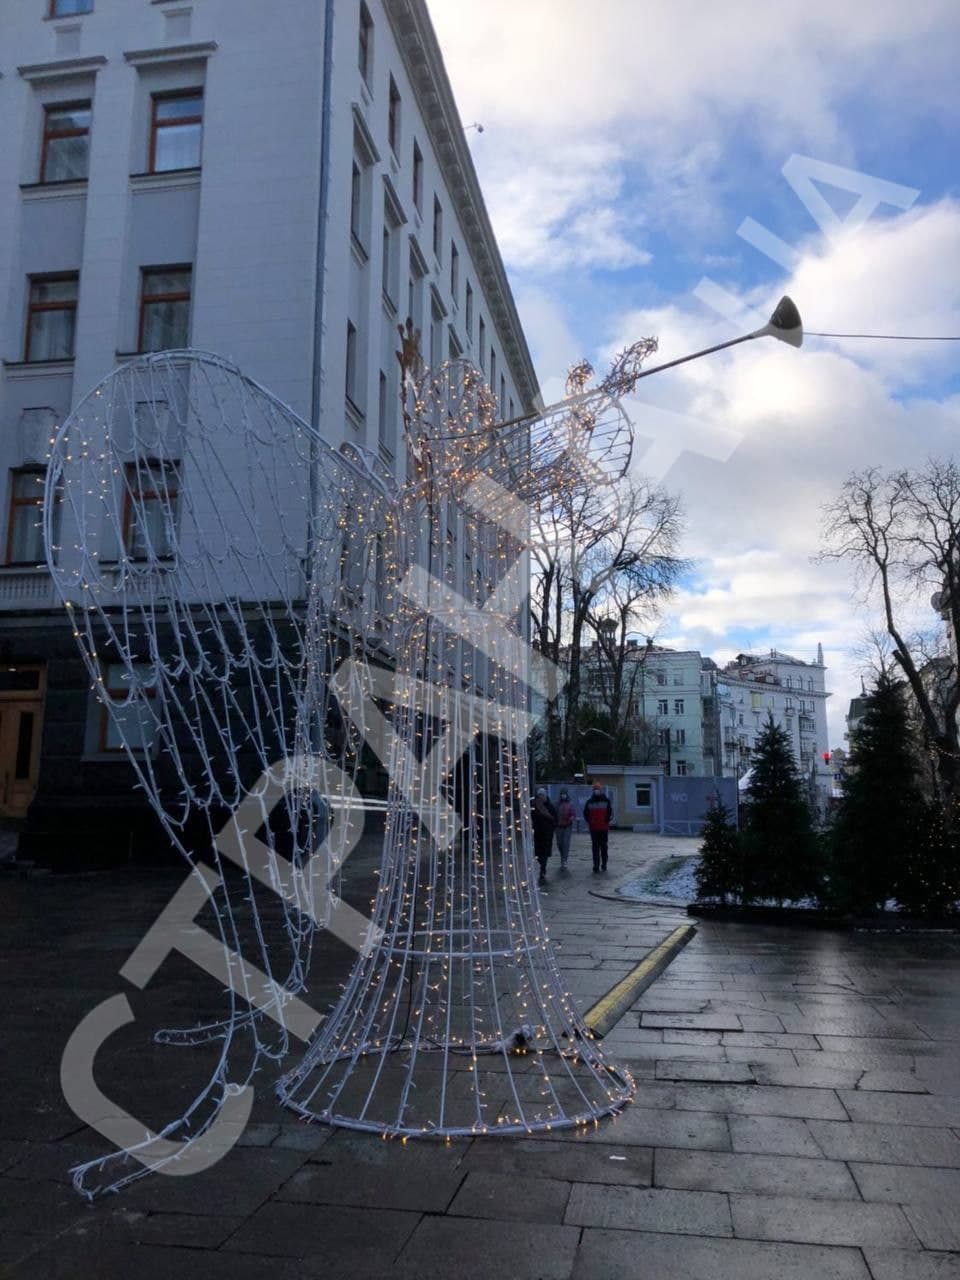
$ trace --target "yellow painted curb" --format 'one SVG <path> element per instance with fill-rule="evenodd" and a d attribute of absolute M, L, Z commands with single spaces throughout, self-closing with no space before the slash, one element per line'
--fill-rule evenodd
<path fill-rule="evenodd" d="M 684 924 L 675 929 L 662 943 L 648 953 L 640 963 L 606 993 L 584 1016 L 584 1022 L 595 1037 L 602 1039 L 624 1015 L 639 996 L 669 964 L 675 956 L 695 935 L 697 931 L 694 925 Z"/>

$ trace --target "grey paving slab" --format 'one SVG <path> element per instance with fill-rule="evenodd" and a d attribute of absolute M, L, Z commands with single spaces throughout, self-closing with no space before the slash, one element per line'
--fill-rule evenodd
<path fill-rule="evenodd" d="M 318 1151 L 333 1137 L 334 1131 L 329 1128 L 315 1124 L 299 1124 L 295 1125 L 283 1125 L 273 1144 L 274 1148 L 309 1153 Z"/>
<path fill-rule="evenodd" d="M 942 1050 L 938 1043 L 929 1039 L 917 1039 L 869 1036 L 861 1036 L 850 1034 L 829 1034 L 817 1033 L 816 1038 L 824 1051 L 848 1056 L 849 1063 L 867 1066 L 874 1065 L 896 1066 L 896 1063 L 883 1059 L 895 1059 L 900 1056 L 913 1057 L 939 1054 Z"/>
<path fill-rule="evenodd" d="M 960 1251 L 960 1213 L 956 1204 L 923 1204 L 917 1205 L 905 1204 L 903 1210 L 913 1229 L 925 1248 L 933 1250 Z"/>
<path fill-rule="evenodd" d="M 869 1068 L 862 1073 L 855 1086 L 858 1090 L 867 1091 L 917 1093 L 931 1092 L 926 1083 L 916 1074 L 911 1072 Z"/>
<path fill-rule="evenodd" d="M 912 1248 L 920 1248 L 919 1241 L 899 1206 L 779 1196 L 734 1194 L 729 1197 L 735 1235 L 750 1239 L 851 1246 L 881 1245 Z"/>
<path fill-rule="evenodd" d="M 710 1060 L 700 1061 L 680 1058 L 673 1060 L 658 1060 L 656 1070 L 656 1079 L 667 1081 L 718 1082 L 722 1083 L 753 1083 L 756 1078 L 753 1068 L 748 1064 Z"/>
<path fill-rule="evenodd" d="M 931 1126 L 951 1126 L 960 1125 L 960 1098 L 896 1093 L 882 1093 L 855 1091 L 840 1091 L 838 1095 L 846 1108 L 852 1120 L 871 1122 Z"/>
<path fill-rule="evenodd" d="M 443 1218 L 427 1217 L 416 1228 L 396 1262 L 393 1271 L 394 1276 L 424 1280 L 428 1277 L 454 1277 L 458 1280 L 488 1280 L 492 1277 L 508 1277 L 512 1280 L 569 1280 L 581 1232 L 576 1227 L 499 1221 L 494 1226 L 487 1221 L 447 1217 Z"/>
<path fill-rule="evenodd" d="M 126 1208 L 157 1212 L 234 1216 L 250 1214 L 286 1182 L 307 1161 L 307 1153 L 267 1148 L 237 1148 L 210 1169 L 189 1177 L 154 1177 L 144 1178 L 124 1189 L 124 1204 Z"/>
<path fill-rule="evenodd" d="M 846 1123 L 810 1120 L 808 1126 L 827 1157 L 834 1159 L 865 1161 L 951 1168 L 960 1168 L 960 1141 L 952 1133 L 927 1127 L 892 1124 Z"/>
<path fill-rule="evenodd" d="M 448 1210 L 450 1216 L 517 1221 L 550 1224 L 563 1222 L 571 1187 L 570 1182 L 541 1177 L 525 1177 L 519 1185 L 514 1176 L 508 1174 L 473 1171 L 468 1173 Z M 615 1189 L 603 1188 L 604 1195 Z"/>
<path fill-rule="evenodd" d="M 898 1165 L 851 1162 L 849 1166 L 864 1200 L 905 1204 L 960 1204 L 960 1170 Z"/>
<path fill-rule="evenodd" d="M 960 1275 L 960 1255 L 953 1253 L 915 1253 L 907 1251 L 867 1249 L 864 1254 L 874 1280 L 956 1280 Z"/>
<path fill-rule="evenodd" d="M 727 1061 L 755 1063 L 780 1063 L 792 1066 L 796 1064 L 796 1057 L 790 1048 L 751 1047 L 732 1041 L 723 1045 Z"/>
<path fill-rule="evenodd" d="M 422 1168 L 404 1169 L 402 1160 L 394 1158 L 379 1167 L 366 1162 L 341 1160 L 336 1163 L 324 1164 L 311 1161 L 296 1172 L 277 1193 L 277 1199 L 291 1202 L 405 1210 L 423 1212 L 442 1212 L 449 1206 L 463 1179 L 462 1173 L 439 1168 Z"/>
<path fill-rule="evenodd" d="M 740 1031 L 741 1022 L 738 1016 L 715 1013 L 653 1012 L 645 1010 L 640 1015 L 640 1028 L 715 1030 L 715 1031 Z"/>
<path fill-rule="evenodd" d="M 718 1238 L 702 1239 L 688 1236 L 594 1229 L 587 1228 L 577 1255 L 572 1280 L 623 1280 L 635 1277 L 645 1280 L 751 1280 L 871 1280 L 859 1250 L 846 1248 L 758 1242 Z"/>
<path fill-rule="evenodd" d="M 264 1280 L 264 1257 L 243 1257 L 181 1247 L 128 1244 L 95 1241 L 79 1249 L 66 1248 L 63 1241 L 55 1241 L 0 1274 L 13 1280 L 164 1280 Z M 274 1258 L 269 1261 L 269 1280 L 304 1280 L 300 1262 Z"/>
<path fill-rule="evenodd" d="M 362 1276 L 364 1268 L 389 1268 L 420 1220 L 420 1214 L 392 1210 L 288 1203 L 274 1201 L 260 1207 L 224 1245 L 224 1251 L 233 1254 L 261 1254 L 261 1267 L 269 1257 L 271 1270 L 274 1258 L 323 1256 L 329 1265 L 350 1265 Z"/>
<path fill-rule="evenodd" d="M 242 1224 L 244 1219 L 237 1216 L 209 1216 L 197 1214 L 150 1213 L 128 1210 L 111 1197 L 88 1207 L 88 1212 L 61 1236 L 65 1248 L 70 1248 L 73 1241 L 110 1240 L 159 1245 L 176 1243 L 178 1247 L 213 1250 L 223 1244 Z"/>
<path fill-rule="evenodd" d="M 706 1062 L 726 1061 L 726 1055 L 722 1048 L 707 1045 L 663 1043 L 659 1045 L 635 1045 L 625 1048 L 623 1052 L 638 1060 L 645 1061 L 689 1061 L 695 1059 Z"/>
<path fill-rule="evenodd" d="M 850 1089 L 856 1088 L 863 1073 L 862 1069 L 854 1067 L 843 1069 L 832 1067 L 825 1067 L 815 1063 L 806 1063 L 802 1066 L 795 1064 L 779 1063 L 775 1064 L 757 1064 L 757 1081 L 762 1084 L 805 1088 Z"/>
<path fill-rule="evenodd" d="M 739 1033 L 723 1032 L 722 1041 L 724 1045 L 746 1047 L 759 1047 L 789 1049 L 807 1049 L 819 1051 L 820 1046 L 815 1036 L 790 1034 L 780 1031 L 760 1031 L 752 1030 Z"/>
<path fill-rule="evenodd" d="M 812 1122 L 801 1119 L 759 1116 L 731 1116 L 727 1117 L 733 1151 L 758 1154 L 821 1158 L 824 1154 L 811 1133 L 809 1126 Z"/>
<path fill-rule="evenodd" d="M 773 1086 L 726 1085 L 701 1085 L 689 1084 L 677 1094 L 676 1104 L 678 1108 L 736 1114 L 781 1115 L 787 1117 L 832 1119 L 842 1120 L 847 1118 L 847 1113 L 835 1094 L 826 1089 L 808 1089 Z"/>
<path fill-rule="evenodd" d="M 844 1164 L 821 1159 L 741 1153 L 727 1153 L 693 1150 L 657 1149 L 654 1156 L 654 1186 L 696 1190 L 711 1190 L 725 1192 L 748 1192 L 842 1199 L 859 1199 L 858 1187 Z"/>
<path fill-rule="evenodd" d="M 681 1045 L 718 1046 L 722 1043 L 722 1032 L 714 1031 L 666 1028 L 662 1032 L 662 1038 L 664 1043 Z"/>
<path fill-rule="evenodd" d="M 578 1184 L 573 1187 L 564 1221 L 571 1225 L 711 1236 L 729 1236 L 733 1234 L 727 1196 L 719 1193 L 618 1187 L 601 1187 Z"/>
<path fill-rule="evenodd" d="M 616 1141 L 626 1146 L 633 1144 L 643 1147 L 670 1147 L 728 1151 L 732 1148 L 725 1116 L 712 1113 L 698 1113 L 686 1111 L 661 1111 L 639 1108 L 627 1108 L 614 1123 L 596 1131 L 596 1139 L 608 1142 Z M 588 1132 L 583 1138 L 571 1140 L 589 1143 L 594 1140 L 594 1135 Z"/>
<path fill-rule="evenodd" d="M 460 1171 L 464 1174 L 474 1171 L 485 1171 L 511 1175 L 521 1182 L 528 1177 L 542 1177 L 569 1181 L 648 1186 L 652 1180 L 652 1150 L 639 1145 L 609 1143 L 575 1138 L 565 1141 L 544 1138 L 518 1139 L 507 1141 L 477 1140 L 462 1160 Z"/>

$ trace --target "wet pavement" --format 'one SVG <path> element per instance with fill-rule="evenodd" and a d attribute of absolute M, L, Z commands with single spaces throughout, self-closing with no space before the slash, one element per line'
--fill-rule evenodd
<path fill-rule="evenodd" d="M 0 990 L 5 1046 L 0 1073 L 0 1273 L 4 1280 L 118 1280 L 327 1277 L 446 1276 L 595 1280 L 628 1276 L 750 1280 L 848 1277 L 866 1280 L 941 1280 L 960 1275 L 960 934 L 846 933 L 706 923 L 605 1039 L 605 1050 L 634 1073 L 638 1096 L 621 1116 L 587 1133 L 408 1145 L 302 1124 L 275 1104 L 266 1072 L 251 1122 L 235 1150 L 209 1171 L 187 1178 L 151 1177 L 89 1205 L 70 1188 L 67 1168 L 109 1148 L 65 1106 L 58 1081 L 62 1047 L 83 1014 L 113 994 L 125 993 L 136 1018 L 107 1042 L 96 1059 L 102 1092 L 156 1128 L 177 1116 L 210 1072 L 212 1050 L 156 1045 L 152 1034 L 162 1026 L 191 1026 L 224 1011 L 219 985 L 174 956 L 140 992 L 118 975 L 121 966 L 184 877 L 179 872 L 127 871 L 95 875 L 0 880 Z M 543 903 L 569 989 L 585 1011 L 687 917 L 680 909 L 618 900 L 615 887 L 674 851 L 658 838 L 614 833 L 607 877 L 591 875 L 588 838 L 575 836 L 570 875 L 560 877 L 554 857 Z M 323 934 L 309 996 L 318 1009 L 336 995 L 352 953 Z M 351 861 L 346 896 L 362 903 L 376 858 L 372 846 Z"/>

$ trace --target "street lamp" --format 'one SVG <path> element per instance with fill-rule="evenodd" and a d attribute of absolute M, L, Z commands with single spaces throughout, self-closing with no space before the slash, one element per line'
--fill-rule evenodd
<path fill-rule="evenodd" d="M 706 355 L 761 337 L 770 336 L 798 349 L 802 345 L 803 337 L 802 321 L 797 307 L 789 296 L 784 295 L 778 303 L 767 323 L 755 331 L 662 364 L 643 370 L 638 374 L 638 378 L 643 378 L 662 371 L 691 361 Z"/>

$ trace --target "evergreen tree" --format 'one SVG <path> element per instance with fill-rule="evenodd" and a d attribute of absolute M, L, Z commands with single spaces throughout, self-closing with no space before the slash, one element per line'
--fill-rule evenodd
<path fill-rule="evenodd" d="M 924 802 L 918 783 L 913 737 L 901 689 L 883 672 L 868 697 L 865 712 L 853 739 L 850 770 L 844 784 L 842 800 L 831 833 L 830 901 L 837 909 L 857 913 L 880 910 L 909 883 L 911 867 L 919 874 L 918 855 L 927 835 L 930 841 L 929 852 L 935 862 L 935 850 L 942 842 L 937 827 L 924 821 Z"/>
<path fill-rule="evenodd" d="M 905 844 L 903 853 L 896 869 L 894 893 L 902 910 L 917 915 L 940 916 L 960 909 L 960 824 L 955 813 L 935 801 L 924 805 L 922 822 Z"/>
<path fill-rule="evenodd" d="M 699 859 L 696 870 L 697 892 L 701 899 L 718 899 L 725 904 L 729 898 L 741 899 L 743 894 L 743 871 L 739 835 L 730 808 L 719 800 L 705 815 Z"/>
<path fill-rule="evenodd" d="M 797 768 L 786 731 L 775 723 L 771 713 L 757 741 L 753 757 L 752 774 L 744 808 L 745 828 L 740 837 L 743 849 L 744 899 L 774 899 L 778 904 L 820 894 L 819 845 L 813 830 L 804 787 Z"/>

